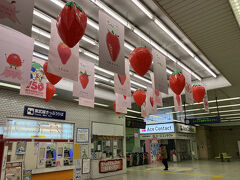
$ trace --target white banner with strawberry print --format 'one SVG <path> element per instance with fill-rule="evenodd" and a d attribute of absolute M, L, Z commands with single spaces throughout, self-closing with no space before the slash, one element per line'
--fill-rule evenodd
<path fill-rule="evenodd" d="M 185 95 L 186 103 L 191 104 L 193 104 L 193 100 L 192 87 L 192 83 L 191 74 L 185 70 L 183 68 L 182 73 L 184 75 L 185 79 Z"/>
<path fill-rule="evenodd" d="M 77 81 L 78 75 L 79 55 L 79 44 L 78 44 L 72 48 L 70 48 L 65 44 L 62 41 L 58 34 L 56 24 L 56 20 L 52 19 L 51 26 L 51 36 L 49 49 L 48 60 L 48 67 L 47 71 L 58 76 L 66 78 L 75 81 Z"/>
<path fill-rule="evenodd" d="M 116 109 L 115 111 L 120 113 L 127 114 L 128 100 L 127 102 L 126 96 L 125 96 L 121 94 L 115 93 L 116 99 Z"/>
<path fill-rule="evenodd" d="M 173 95 L 174 101 L 174 108 L 175 112 L 182 112 L 183 110 L 182 106 L 182 102 L 181 95 L 176 95 L 173 91 L 174 97 Z"/>
<path fill-rule="evenodd" d="M 155 89 L 155 84 L 154 73 L 152 72 L 150 72 L 150 76 L 152 81 L 152 88 L 154 92 L 153 95 L 154 93 L 154 98 L 156 105 L 157 106 L 158 106 L 162 107 L 163 105 L 161 92 Z"/>
<path fill-rule="evenodd" d="M 147 105 L 146 101 L 142 104 L 141 109 L 141 116 L 145 118 L 148 118 L 149 116 L 149 108 L 147 108 Z"/>
<path fill-rule="evenodd" d="M 153 60 L 153 68 L 154 76 L 155 82 L 154 80 L 156 90 L 166 94 L 168 94 L 168 84 L 166 68 L 166 57 L 160 53 L 155 49 L 152 50 Z"/>
<path fill-rule="evenodd" d="M 47 80 L 45 74 L 43 70 L 43 66 L 45 62 L 45 61 L 34 57 L 32 62 L 32 66 L 30 76 L 30 81 L 28 85 L 21 85 L 20 93 L 21 95 L 25 95 L 37 97 L 42 98 L 46 98 L 46 86 Z"/>
<path fill-rule="evenodd" d="M 34 39 L 27 36 L 19 32 L 5 26 L 1 25 L 0 26 L 0 76 L 0 80 L 20 84 L 28 84 L 30 79 L 30 72 L 32 64 L 33 51 L 34 43 Z"/>
<path fill-rule="evenodd" d="M 131 86 L 130 79 L 129 68 L 130 64 L 128 60 L 125 60 L 125 74 L 124 76 L 120 74 L 115 73 L 114 78 L 114 87 L 115 93 L 121 94 L 129 97 L 130 95 L 131 97 L 131 88 L 130 90 Z"/>
<path fill-rule="evenodd" d="M 99 66 L 110 71 L 114 72 L 123 76 L 125 76 L 125 67 L 124 46 L 124 26 L 116 20 L 101 10 L 99 10 Z"/>
<path fill-rule="evenodd" d="M 79 97 L 79 105 L 91 107 L 94 107 L 94 95 L 95 85 L 95 81 L 94 74 L 95 76 L 94 65 L 95 64 L 88 61 L 80 60 L 79 63 L 79 67 L 78 82 L 74 82 L 73 94 L 78 97 Z"/>
<path fill-rule="evenodd" d="M 31 37 L 32 29 L 33 11 L 34 5 L 34 1 L 32 0 L 20 0 L 16 1 L 12 0 L 1 0 L 0 3 L 0 24 L 6 25 Z"/>
<path fill-rule="evenodd" d="M 205 95 L 203 100 L 205 112 L 206 110 L 208 113 L 209 109 L 208 97 L 206 85 L 203 85 L 205 89 Z"/>
<path fill-rule="evenodd" d="M 147 91 L 146 102 L 146 106 L 149 110 L 147 111 L 151 114 L 157 114 L 157 106 L 155 102 L 154 97 L 153 89 L 149 87 L 147 87 Z"/>

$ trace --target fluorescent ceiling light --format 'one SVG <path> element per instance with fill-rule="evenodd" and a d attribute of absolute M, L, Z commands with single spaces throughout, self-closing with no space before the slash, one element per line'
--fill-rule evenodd
<path fill-rule="evenodd" d="M 143 85 L 134 81 L 131 81 L 131 83 L 137 86 L 142 88 L 147 89 L 146 86 Z"/>
<path fill-rule="evenodd" d="M 109 105 L 98 103 L 94 103 L 94 105 L 105 107 L 109 107 Z"/>
<path fill-rule="evenodd" d="M 57 5 L 62 8 L 65 6 L 65 2 L 64 4 L 61 0 L 51 0 L 51 2 L 55 3 Z"/>
<path fill-rule="evenodd" d="M 84 50 L 83 53 L 84 54 L 96 60 L 99 60 L 99 57 L 96 55 L 88 51 Z"/>
<path fill-rule="evenodd" d="M 82 41 L 83 40 L 93 45 L 98 45 L 98 43 L 96 41 L 89 37 L 85 35 L 82 37 Z"/>
<path fill-rule="evenodd" d="M 87 18 L 87 24 L 88 24 L 97 30 L 99 30 L 99 26 L 96 22 L 89 18 Z"/>
<path fill-rule="evenodd" d="M 151 81 L 136 74 L 132 72 L 130 72 L 130 75 L 136 78 L 145 82 L 149 84 L 153 84 L 152 83 Z"/>
<path fill-rule="evenodd" d="M 233 114 L 229 114 L 221 115 L 221 117 L 234 116 L 239 116 L 240 114 L 240 113 L 237 113 Z"/>
<path fill-rule="evenodd" d="M 132 88 L 131 86 L 131 91 L 135 91 L 134 92 L 138 89 L 135 88 Z"/>
<path fill-rule="evenodd" d="M 58 94 L 54 94 L 53 96 L 56 97 L 54 96 L 58 96 Z"/>
<path fill-rule="evenodd" d="M 127 111 L 130 112 L 134 113 L 141 114 L 141 112 L 128 109 Z"/>
<path fill-rule="evenodd" d="M 111 80 L 102 76 L 95 74 L 95 78 L 108 82 L 111 82 Z"/>
<path fill-rule="evenodd" d="M 209 72 L 212 76 L 216 78 L 217 76 L 214 72 L 203 63 L 198 57 L 194 57 L 195 62 L 196 61 Z"/>
<path fill-rule="evenodd" d="M 48 56 L 46 56 L 37 52 L 33 52 L 33 56 L 44 59 L 44 60 L 48 60 Z"/>
<path fill-rule="evenodd" d="M 47 16 L 41 12 L 36 9 L 34 9 L 33 12 L 33 14 L 37 16 L 50 23 L 51 23 L 51 18 Z"/>
<path fill-rule="evenodd" d="M 8 87 L 11 88 L 16 89 L 20 89 L 20 86 L 6 83 L 0 82 L 0 86 Z"/>
<path fill-rule="evenodd" d="M 228 117 L 226 118 L 220 118 L 223 119 L 240 119 L 240 117 Z"/>
<path fill-rule="evenodd" d="M 218 112 L 208 112 L 204 113 L 200 113 L 192 114 L 187 114 L 187 116 L 196 116 L 206 114 L 214 114 L 218 113 Z M 219 113 L 225 113 L 232 112 L 236 112 L 240 111 L 240 109 L 235 109 L 233 110 L 218 111 L 220 112 Z M 186 116 L 184 115 L 180 116 L 182 117 Z M 225 115 L 220 115 L 223 116 Z"/>
<path fill-rule="evenodd" d="M 172 71 L 168 69 L 167 68 L 167 73 L 170 74 L 174 73 L 172 72 L 174 71 Z"/>
<path fill-rule="evenodd" d="M 41 29 L 34 26 L 32 26 L 32 31 L 39 34 L 44 36 L 50 39 L 50 33 L 48 33 L 45 31 L 41 30 Z"/>
<path fill-rule="evenodd" d="M 234 13 L 236 19 L 240 27 L 240 0 L 229 0 L 230 3 Z"/>
<path fill-rule="evenodd" d="M 125 41 L 124 44 L 125 47 L 131 51 L 132 51 L 136 48 L 135 47 Z"/>
<path fill-rule="evenodd" d="M 139 9 L 140 9 L 151 19 L 153 19 L 153 15 L 142 3 L 137 0 L 132 0 L 132 1 L 135 5 L 139 7 Z"/>
<path fill-rule="evenodd" d="M 98 66 L 95 66 L 95 69 L 100 71 L 109 75 L 114 76 L 114 73 L 110 71 L 104 69 Z"/>
<path fill-rule="evenodd" d="M 41 47 L 47 50 L 49 50 L 49 46 L 40 42 L 35 40 L 34 43 L 34 45 Z"/>
<path fill-rule="evenodd" d="M 126 115 L 125 116 L 125 117 L 137 119 L 142 119 L 144 118 L 132 116 Z"/>

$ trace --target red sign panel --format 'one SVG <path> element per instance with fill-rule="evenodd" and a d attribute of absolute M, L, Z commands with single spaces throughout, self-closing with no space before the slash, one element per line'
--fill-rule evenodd
<path fill-rule="evenodd" d="M 105 173 L 119 171 L 123 169 L 123 160 L 121 159 L 116 159 L 114 160 L 100 161 L 99 164 L 99 173 Z"/>

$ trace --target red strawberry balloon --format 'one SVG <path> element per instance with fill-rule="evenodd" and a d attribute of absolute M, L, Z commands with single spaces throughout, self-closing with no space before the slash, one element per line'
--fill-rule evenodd
<path fill-rule="evenodd" d="M 200 103 L 203 99 L 205 95 L 205 88 L 203 86 L 199 85 L 193 85 L 192 89 L 193 95 L 194 100 L 198 103 Z"/>
<path fill-rule="evenodd" d="M 58 33 L 61 38 L 65 44 L 66 44 L 71 48 L 75 46 L 81 39 L 84 34 L 85 34 L 85 30 L 87 25 L 87 17 L 85 13 L 79 5 L 75 2 L 71 1 L 66 4 L 58 16 L 56 25 L 58 30 Z"/>
<path fill-rule="evenodd" d="M 53 97 L 55 92 L 55 88 L 54 85 L 50 84 L 47 84 L 46 89 L 46 98 L 44 100 L 45 102 L 49 102 L 52 97 Z"/>
<path fill-rule="evenodd" d="M 57 50 L 58 48 L 58 53 L 62 63 L 63 64 L 65 65 L 68 61 L 71 55 L 71 50 L 65 43 L 61 42 L 61 44 L 60 42 L 58 46 Z"/>
<path fill-rule="evenodd" d="M 133 95 L 134 100 L 139 107 L 141 107 L 144 102 L 145 102 L 146 98 L 146 92 L 142 90 L 136 90 Z"/>
<path fill-rule="evenodd" d="M 116 113 L 116 114 L 120 114 L 120 112 L 116 112 L 116 103 L 114 101 L 113 106 L 113 108 Z"/>
<path fill-rule="evenodd" d="M 89 78 L 89 76 L 85 70 L 85 73 L 81 72 L 80 71 L 80 75 L 79 79 L 83 89 L 85 89 L 87 87 L 89 80 L 88 76 Z"/>
<path fill-rule="evenodd" d="M 141 76 L 144 76 L 148 71 L 151 66 L 152 62 L 152 55 L 150 51 L 145 47 L 139 47 L 132 51 L 129 56 L 129 60 L 132 67 L 137 74 Z"/>
<path fill-rule="evenodd" d="M 180 95 L 183 90 L 185 86 L 185 78 L 181 72 L 180 71 L 176 71 L 174 72 L 173 72 L 171 76 L 169 78 L 169 85 L 172 90 L 176 95 Z"/>
<path fill-rule="evenodd" d="M 51 73 L 49 73 L 47 72 L 48 62 L 45 62 L 43 66 L 43 69 L 46 76 L 49 82 L 54 85 L 58 83 L 62 78 L 62 77 L 57 76 Z"/>
<path fill-rule="evenodd" d="M 107 47 L 112 60 L 113 61 L 115 62 L 117 59 L 118 55 L 120 51 L 120 43 L 118 37 L 120 36 L 116 35 L 112 30 L 112 32 L 108 32 L 106 38 Z"/>

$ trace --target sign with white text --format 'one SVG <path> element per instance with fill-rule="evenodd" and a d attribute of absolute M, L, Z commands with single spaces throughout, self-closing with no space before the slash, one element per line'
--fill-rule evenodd
<path fill-rule="evenodd" d="M 163 133 L 167 133 L 174 132 L 174 125 L 173 123 L 169 123 L 167 124 L 160 124 L 146 125 L 146 128 L 144 129 L 140 129 L 140 134 L 148 134 Z"/>

